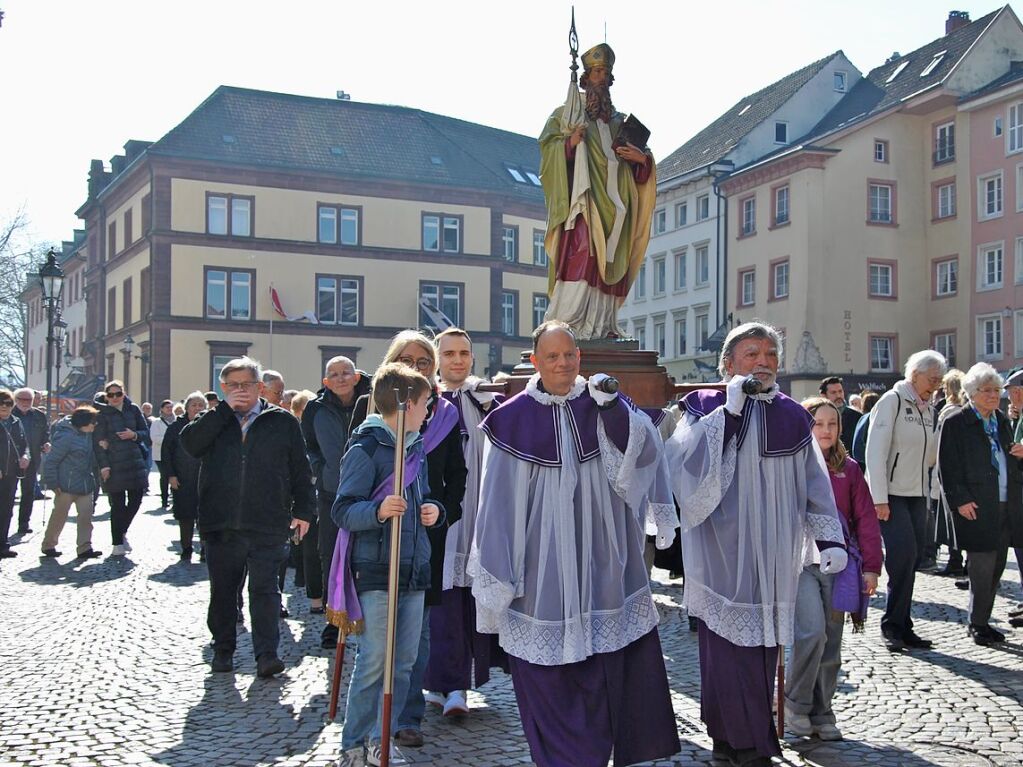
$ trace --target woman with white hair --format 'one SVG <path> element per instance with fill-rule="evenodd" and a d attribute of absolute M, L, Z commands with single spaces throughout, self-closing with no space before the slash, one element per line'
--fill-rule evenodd
<path fill-rule="evenodd" d="M 947 508 L 953 517 L 955 538 L 959 547 L 968 553 L 968 571 L 970 586 L 969 635 L 979 646 L 1003 642 L 1006 636 L 989 624 L 999 582 L 1006 563 L 1008 547 L 1023 543 L 1023 445 L 1013 442 L 1012 426 L 998 408 L 1004 383 L 997 371 L 988 363 L 977 363 L 967 372 L 962 383 L 970 404 L 944 421 L 942 429 L 939 462 L 942 489 Z"/>
<path fill-rule="evenodd" d="M 179 525 L 181 551 L 180 560 L 187 562 L 191 561 L 195 525 L 198 513 L 198 501 L 199 461 L 184 450 L 180 441 L 180 435 L 183 428 L 206 409 L 205 394 L 195 390 L 184 399 L 185 413 L 177 418 L 167 429 L 162 442 L 161 462 L 165 465 L 169 486 L 173 494 L 173 515 Z M 205 557 L 200 553 L 201 562 Z"/>
<path fill-rule="evenodd" d="M 932 393 L 940 386 L 947 367 L 946 359 L 936 351 L 926 350 L 912 354 L 906 362 L 904 379 L 883 395 L 872 410 L 866 449 L 867 480 L 881 527 L 886 553 L 885 568 L 888 575 L 887 602 L 881 626 L 887 648 L 892 652 L 900 652 L 906 648 L 929 649 L 933 643 L 918 636 L 913 630 L 911 610 L 917 560 L 924 547 L 930 470 L 936 462 L 937 446 L 934 409 L 929 403 Z"/>

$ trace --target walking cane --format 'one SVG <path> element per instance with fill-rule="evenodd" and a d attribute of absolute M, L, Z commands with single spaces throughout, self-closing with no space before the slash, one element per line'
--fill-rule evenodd
<path fill-rule="evenodd" d="M 382 714 L 381 753 L 381 767 L 389 767 L 391 732 L 391 718 L 394 678 L 394 671 L 399 568 L 402 515 L 391 517 L 391 530 L 387 601 L 387 614 Z M 405 442 L 405 420 L 407 408 L 407 396 L 403 401 L 400 393 L 396 389 L 397 413 L 395 432 L 396 437 L 393 494 L 404 498 Z"/>
<path fill-rule="evenodd" d="M 339 695 L 345 647 L 346 635 L 339 630 L 339 637 L 335 652 L 334 663 L 332 675 L 330 700 L 328 716 L 328 721 L 333 723 L 336 717 Z"/>
<path fill-rule="evenodd" d="M 777 683 L 777 735 L 780 740 L 784 737 L 784 698 L 785 676 L 785 651 L 784 646 L 778 644 Z"/>

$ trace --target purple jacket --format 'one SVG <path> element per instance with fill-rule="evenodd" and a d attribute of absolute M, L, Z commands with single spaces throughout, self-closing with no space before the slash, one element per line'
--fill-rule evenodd
<path fill-rule="evenodd" d="M 854 537 L 863 558 L 863 571 L 880 574 L 883 561 L 880 529 L 873 500 L 861 469 L 856 461 L 847 457 L 844 469 L 840 473 L 829 472 L 837 507 L 845 519 L 848 528 Z"/>

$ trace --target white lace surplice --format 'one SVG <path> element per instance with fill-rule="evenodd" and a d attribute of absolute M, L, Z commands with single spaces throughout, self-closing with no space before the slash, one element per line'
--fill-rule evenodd
<path fill-rule="evenodd" d="M 442 576 L 442 588 L 446 590 L 456 587 L 472 587 L 472 577 L 465 571 L 471 546 L 477 511 L 479 483 L 482 467 L 482 459 L 485 435 L 478 427 L 482 419 L 479 411 L 473 402 L 467 401 L 473 396 L 467 392 L 470 386 L 466 384 L 455 395 L 461 399 L 460 406 L 468 436 L 464 449 L 467 471 L 466 486 L 462 504 L 462 517 L 448 528 L 445 543 L 445 554 Z"/>
<path fill-rule="evenodd" d="M 762 457 L 760 448 L 761 432 L 755 425 L 747 430 L 741 450 L 737 450 L 735 438 L 723 449 L 725 410 L 720 407 L 700 419 L 686 412 L 666 448 L 682 513 L 682 546 L 686 572 L 684 604 L 690 615 L 702 619 L 712 631 L 737 646 L 792 645 L 796 587 L 808 545 L 816 541 L 844 541 L 827 472 L 815 441 L 790 456 Z"/>
<path fill-rule="evenodd" d="M 534 380 L 526 392 L 547 406 L 560 408 L 559 436 L 563 466 L 547 467 L 518 458 L 487 441 L 484 450 L 480 503 L 469 566 L 477 608 L 477 627 L 480 632 L 498 634 L 502 648 L 516 657 L 542 666 L 579 662 L 593 654 L 617 651 L 649 632 L 657 624 L 657 612 L 653 602 L 643 558 L 647 517 L 658 529 L 660 546 L 670 545 L 677 522 L 671 500 L 661 442 L 647 415 L 629 410 L 629 442 L 624 454 L 611 443 L 598 422 L 599 457 L 580 464 L 564 402 L 586 390 L 582 378 L 567 397 L 553 397 L 537 390 Z"/>

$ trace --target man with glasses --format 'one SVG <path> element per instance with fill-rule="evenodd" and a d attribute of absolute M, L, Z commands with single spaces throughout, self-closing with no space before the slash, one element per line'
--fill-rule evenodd
<path fill-rule="evenodd" d="M 219 375 L 225 397 L 215 409 L 205 411 L 182 429 L 180 441 L 186 451 L 200 460 L 198 522 L 210 575 L 210 601 L 207 620 L 214 642 L 213 672 L 232 672 L 236 637 L 237 594 L 247 569 L 252 640 L 259 678 L 268 678 L 285 670 L 278 654 L 280 635 L 278 618 L 282 603 L 276 575 L 288 555 L 288 541 L 293 529 L 299 541 L 306 534 L 315 511 L 312 477 L 299 422 L 289 413 L 261 398 L 264 387 L 259 363 L 245 356 L 228 362 Z"/>
<path fill-rule="evenodd" d="M 6 389 L 0 389 L 0 559 L 11 558 L 17 554 L 9 548 L 8 538 L 13 512 L 14 501 L 20 475 L 24 473 L 29 465 L 27 440 L 20 421 L 12 415 L 15 403 L 13 395 Z"/>
<path fill-rule="evenodd" d="M 33 407 L 34 391 L 29 388 L 19 388 L 14 393 L 14 406 L 13 415 L 20 421 L 28 443 L 30 462 L 20 482 L 20 497 L 18 521 L 18 534 L 31 534 L 30 520 L 33 504 L 36 499 L 37 476 L 42 454 L 50 451 L 49 430 L 45 414 Z"/>
<path fill-rule="evenodd" d="M 262 385 L 262 395 L 270 404 L 281 407 L 282 399 L 285 389 L 285 382 L 283 376 L 278 371 L 272 370 L 264 370 L 261 377 Z"/>

